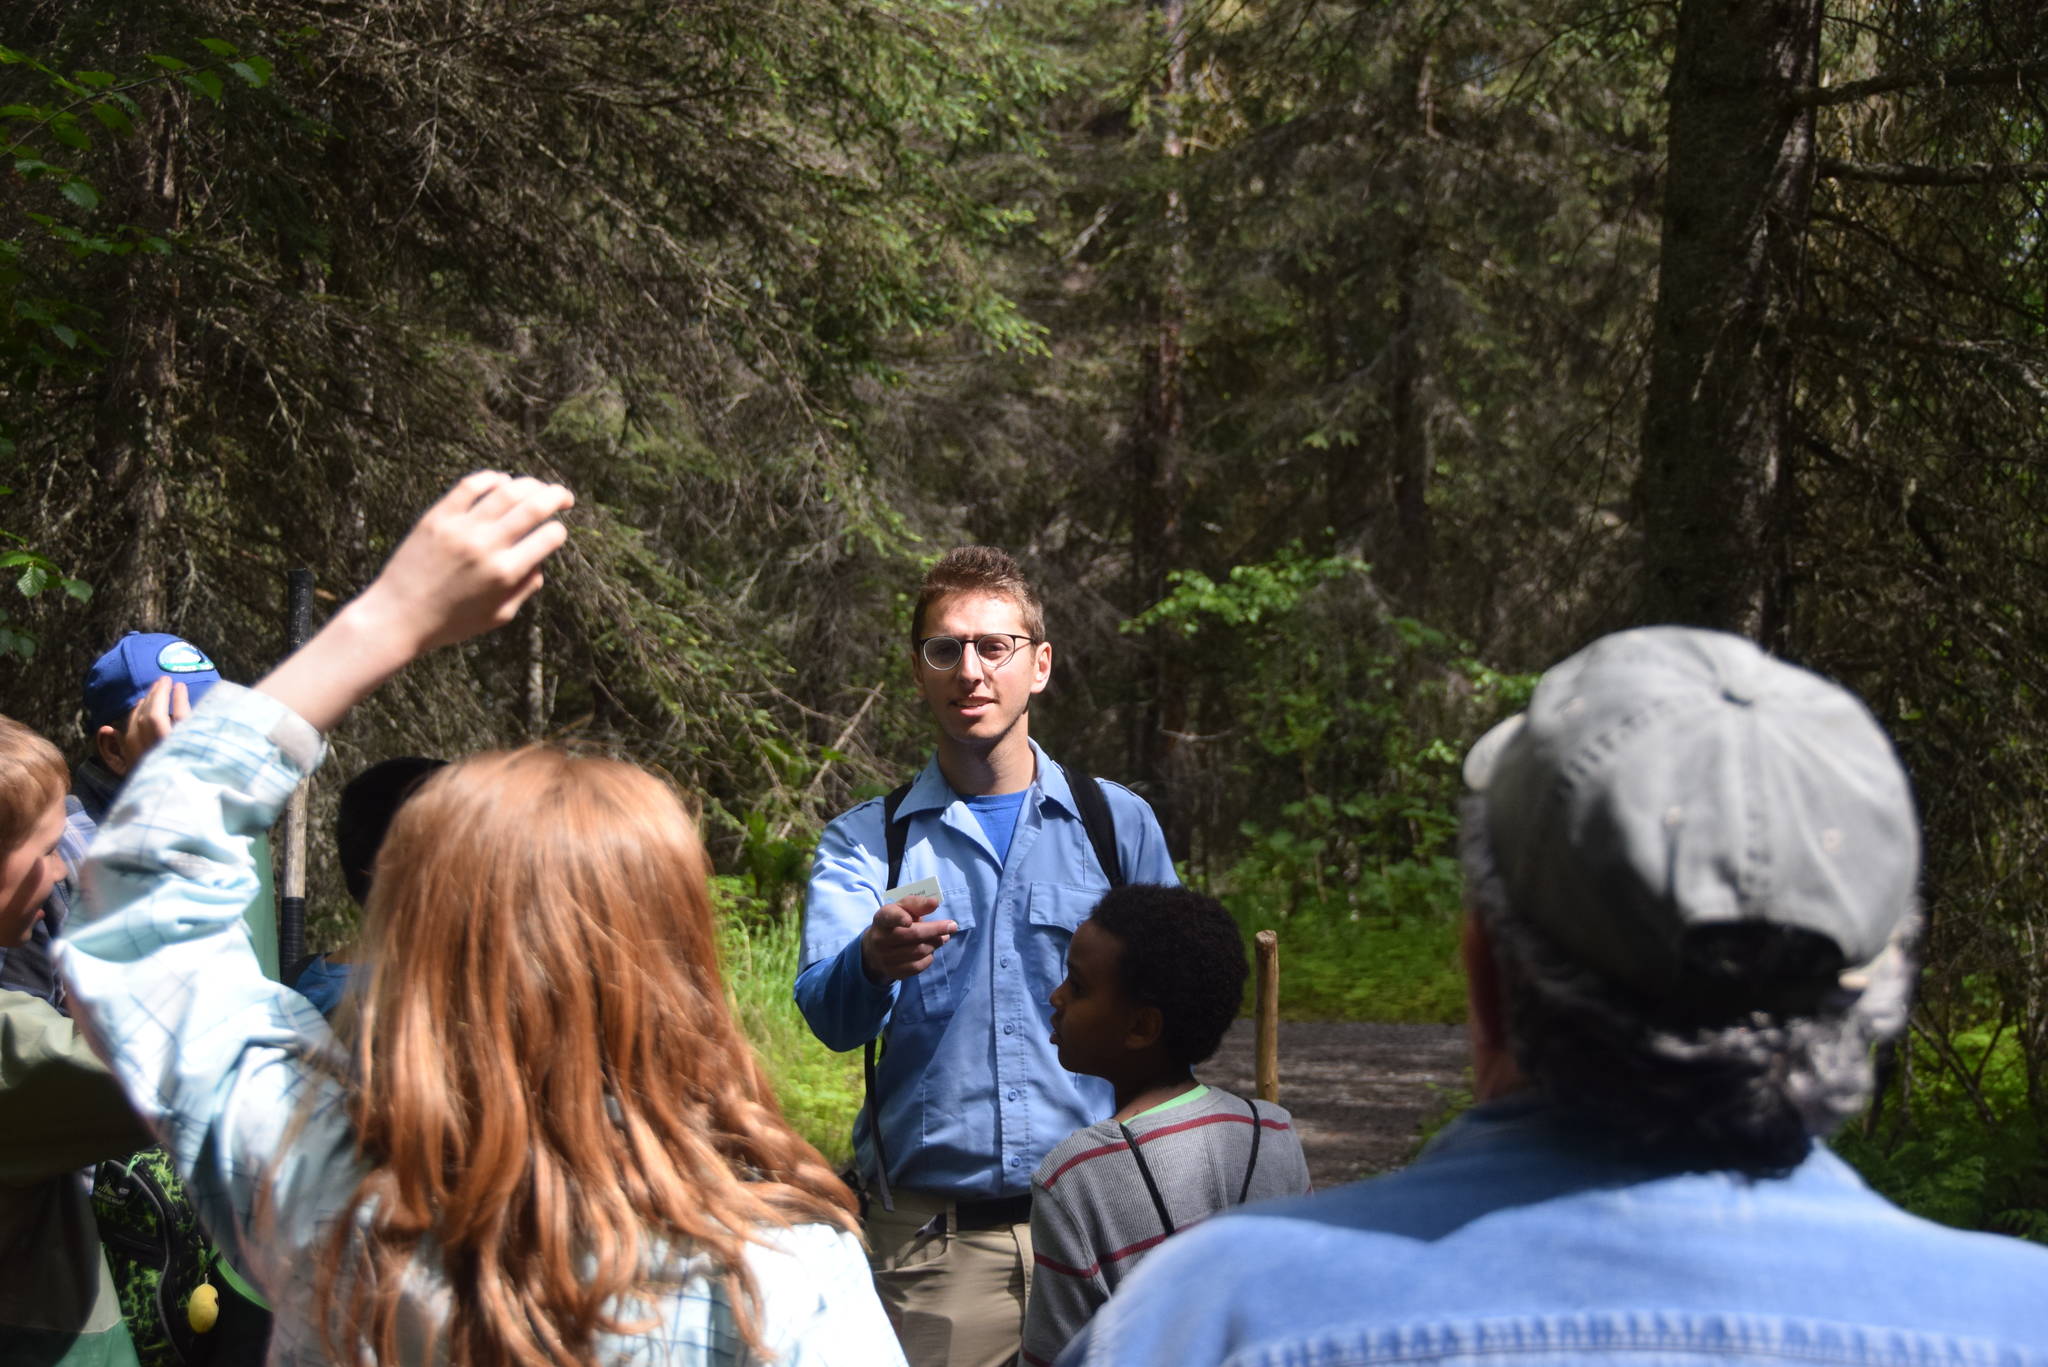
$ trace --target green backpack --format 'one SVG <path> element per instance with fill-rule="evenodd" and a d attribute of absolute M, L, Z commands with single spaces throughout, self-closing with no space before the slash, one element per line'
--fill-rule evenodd
<path fill-rule="evenodd" d="M 96 1168 L 92 1200 L 102 1242 L 140 1367 L 255 1367 L 263 1361 L 269 1335 L 270 1312 L 212 1248 L 165 1149 L 151 1146 L 122 1159 L 104 1161 Z M 203 1286 L 218 1298 L 218 1314 L 204 1331 L 194 1328 L 191 1301 Z"/>

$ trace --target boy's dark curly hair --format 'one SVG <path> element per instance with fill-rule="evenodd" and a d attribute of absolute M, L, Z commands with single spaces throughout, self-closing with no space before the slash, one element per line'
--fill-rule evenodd
<path fill-rule="evenodd" d="M 1240 1008 L 1249 968 L 1241 932 L 1228 912 L 1215 899 L 1179 887 L 1133 884 L 1110 890 L 1095 908 L 1092 921 L 1120 941 L 1119 974 L 1124 993 L 1137 1004 L 1159 1008 L 1163 1019 L 1163 1045 L 1174 1062 L 1191 1067 L 1212 1057 Z"/>

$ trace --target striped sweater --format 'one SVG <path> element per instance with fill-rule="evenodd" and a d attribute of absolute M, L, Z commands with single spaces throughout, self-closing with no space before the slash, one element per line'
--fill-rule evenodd
<path fill-rule="evenodd" d="M 1077 1131 L 1055 1148 L 1033 1175 L 1031 1221 L 1035 1263 L 1024 1329 L 1022 1362 L 1038 1367 L 1051 1362 L 1151 1248 L 1168 1237 L 1149 1187 L 1117 1121 L 1111 1119 Z M 1127 1123 L 1176 1232 L 1218 1210 L 1237 1204 L 1252 1151 L 1252 1102 L 1213 1087 L 1194 1101 L 1148 1112 Z M 1258 1102 L 1259 1144 L 1247 1199 L 1254 1201 L 1305 1194 L 1310 1188 L 1305 1159 L 1289 1114 L 1272 1103 Z"/>

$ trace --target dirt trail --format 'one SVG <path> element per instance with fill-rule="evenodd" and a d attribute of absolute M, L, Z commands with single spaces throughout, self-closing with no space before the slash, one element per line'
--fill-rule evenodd
<path fill-rule="evenodd" d="M 1343 1022 L 1283 1022 L 1280 1028 L 1280 1101 L 1297 1121 L 1314 1185 L 1320 1190 L 1397 1166 L 1410 1155 L 1420 1126 L 1440 1108 L 1444 1092 L 1464 1085 L 1467 1061 L 1464 1027 Z M 1217 1056 L 1197 1071 L 1201 1079 L 1249 1096 L 1254 1086 L 1253 1029 L 1249 1019 L 1236 1022 Z"/>

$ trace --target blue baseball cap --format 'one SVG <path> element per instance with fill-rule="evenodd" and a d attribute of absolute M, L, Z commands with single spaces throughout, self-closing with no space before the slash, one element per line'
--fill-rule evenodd
<path fill-rule="evenodd" d="M 187 685 L 189 699 L 195 705 L 207 690 L 222 678 L 208 656 L 192 644 L 171 634 L 130 631 L 89 667 L 84 679 L 84 703 L 88 727 L 94 730 L 105 725 L 118 725 L 158 678 L 168 676 Z"/>

